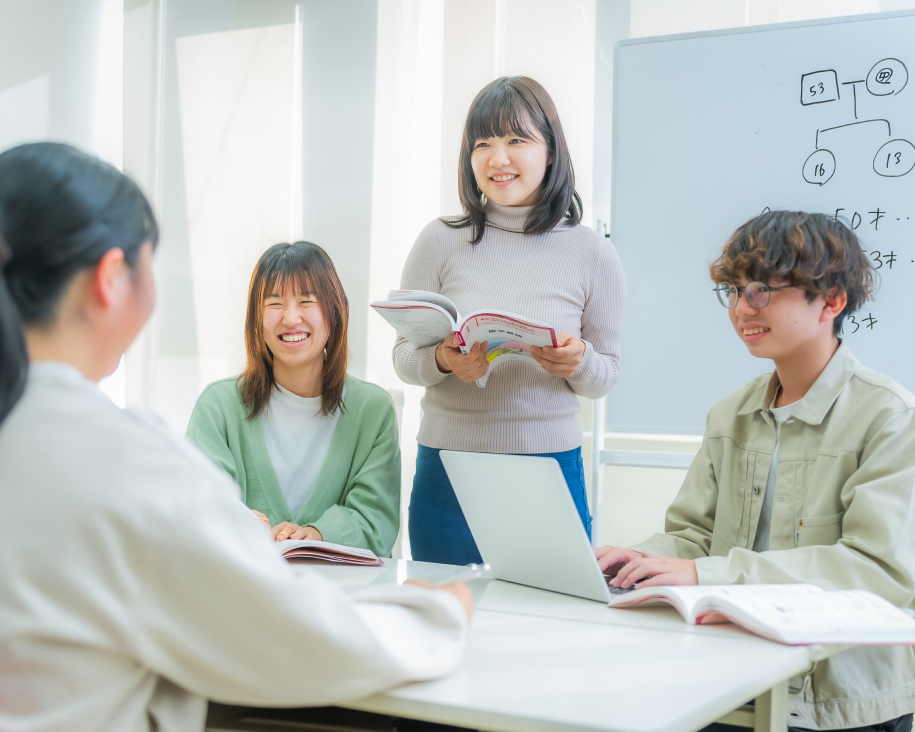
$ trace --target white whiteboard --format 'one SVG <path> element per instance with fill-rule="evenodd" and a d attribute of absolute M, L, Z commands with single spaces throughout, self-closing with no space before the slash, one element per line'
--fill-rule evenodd
<path fill-rule="evenodd" d="M 769 208 L 813 211 L 848 217 L 882 277 L 877 297 L 846 323 L 844 337 L 860 360 L 915 392 L 915 171 L 915 79 L 915 15 L 908 13 L 883 14 L 626 41 L 616 44 L 614 100 L 614 156 L 611 237 L 621 258 L 628 282 L 628 303 L 622 343 L 622 372 L 610 399 L 610 429 L 634 432 L 702 433 L 706 414 L 713 404 L 754 377 L 772 369 L 772 362 L 750 356 L 714 295 L 707 269 L 730 234 L 743 222 Z"/>

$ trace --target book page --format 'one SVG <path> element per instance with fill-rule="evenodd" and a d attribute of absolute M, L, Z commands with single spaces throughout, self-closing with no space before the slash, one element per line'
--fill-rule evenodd
<path fill-rule="evenodd" d="M 708 610 L 722 613 L 732 620 L 758 634 L 790 644 L 915 644 L 915 621 L 899 609 L 878 596 L 862 590 L 826 591 L 812 585 L 754 585 L 723 588 L 703 604 Z"/>
<path fill-rule="evenodd" d="M 444 341 L 447 336 L 453 333 L 455 326 L 448 312 L 438 305 L 414 301 L 400 301 L 395 303 L 391 302 L 375 302 L 370 305 L 378 313 L 402 336 L 415 347 L 420 348 L 433 346 Z"/>
<path fill-rule="evenodd" d="M 286 539 L 276 542 L 277 551 L 284 557 L 303 557 L 313 559 L 323 559 L 328 561 L 351 562 L 355 564 L 384 564 L 372 550 L 353 546 L 346 546 L 328 541 L 317 541 L 313 539 Z"/>
<path fill-rule="evenodd" d="M 695 623 L 695 617 L 696 607 L 706 595 L 706 588 L 695 586 L 661 586 L 659 587 L 649 587 L 635 590 L 614 596 L 609 603 L 609 607 L 622 608 L 642 605 L 671 604 L 688 623 Z"/>
<path fill-rule="evenodd" d="M 476 343 L 488 342 L 487 358 L 489 365 L 489 370 L 486 375 L 477 381 L 478 385 L 484 386 L 492 369 L 496 364 L 518 359 L 526 360 L 536 363 L 530 352 L 531 346 L 558 346 L 554 329 L 539 321 L 512 314 L 493 310 L 476 312 L 467 317 L 460 330 L 460 339 L 468 350 Z"/>
<path fill-rule="evenodd" d="M 699 624 L 734 622 L 730 617 L 726 617 L 715 610 L 724 606 L 726 602 L 731 602 L 730 608 L 742 602 L 741 607 L 777 602 L 788 592 L 805 596 L 809 593 L 824 593 L 823 589 L 810 585 L 690 585 L 688 586 L 671 586 L 651 587 L 633 591 L 613 598 L 610 605 L 614 607 L 623 607 L 650 602 L 660 599 L 674 605 L 688 622 Z"/>
<path fill-rule="evenodd" d="M 439 293 L 429 291 L 415 290 L 391 290 L 388 295 L 388 300 L 394 302 L 406 301 L 422 302 L 437 305 L 449 313 L 455 324 L 459 321 L 459 315 L 455 304 L 447 297 Z"/>

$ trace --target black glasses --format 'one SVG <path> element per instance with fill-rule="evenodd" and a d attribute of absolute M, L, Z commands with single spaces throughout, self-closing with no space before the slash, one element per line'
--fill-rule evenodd
<path fill-rule="evenodd" d="M 720 302 L 725 308 L 731 309 L 736 308 L 741 292 L 744 292 L 748 304 L 755 309 L 763 309 L 769 304 L 771 292 L 792 287 L 791 285 L 773 287 L 759 282 L 752 282 L 744 287 L 739 287 L 722 283 L 714 289 Z"/>

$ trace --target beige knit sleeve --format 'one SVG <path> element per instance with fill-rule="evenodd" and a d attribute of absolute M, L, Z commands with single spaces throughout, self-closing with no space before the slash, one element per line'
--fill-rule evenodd
<path fill-rule="evenodd" d="M 581 338 L 586 344 L 585 354 L 581 363 L 573 376 L 567 379 L 568 384 L 577 395 L 593 399 L 605 396 L 617 382 L 620 370 L 620 344 L 626 300 L 626 283 L 621 263 L 615 249 L 608 239 L 603 239 L 598 245 L 590 271 L 591 279 L 588 290 L 588 298 L 581 318 Z"/>
<path fill-rule="evenodd" d="M 440 272 L 441 268 L 441 245 L 437 231 L 438 221 L 434 220 L 427 225 L 419 235 L 406 261 L 401 280 L 400 289 L 424 290 L 434 292 L 441 292 Z M 435 345 L 418 349 L 398 334 L 393 350 L 393 364 L 398 377 L 405 383 L 422 386 L 431 386 L 439 383 L 448 378 L 449 374 L 441 373 L 435 361 Z"/>

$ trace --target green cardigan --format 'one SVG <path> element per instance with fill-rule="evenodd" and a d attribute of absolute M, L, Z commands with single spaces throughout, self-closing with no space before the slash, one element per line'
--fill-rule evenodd
<path fill-rule="evenodd" d="M 298 516 L 293 515 L 281 490 L 267 450 L 260 417 L 250 420 L 238 394 L 236 378 L 223 379 L 207 386 L 197 401 L 187 429 L 187 437 L 239 484 L 246 505 L 265 514 L 273 525 L 285 521 L 317 527 L 326 541 L 370 549 L 380 556 L 389 556 L 399 529 L 401 467 L 396 414 L 392 399 L 384 389 L 347 375 L 344 404 L 333 435 L 328 453 L 318 476 L 315 487 Z"/>

